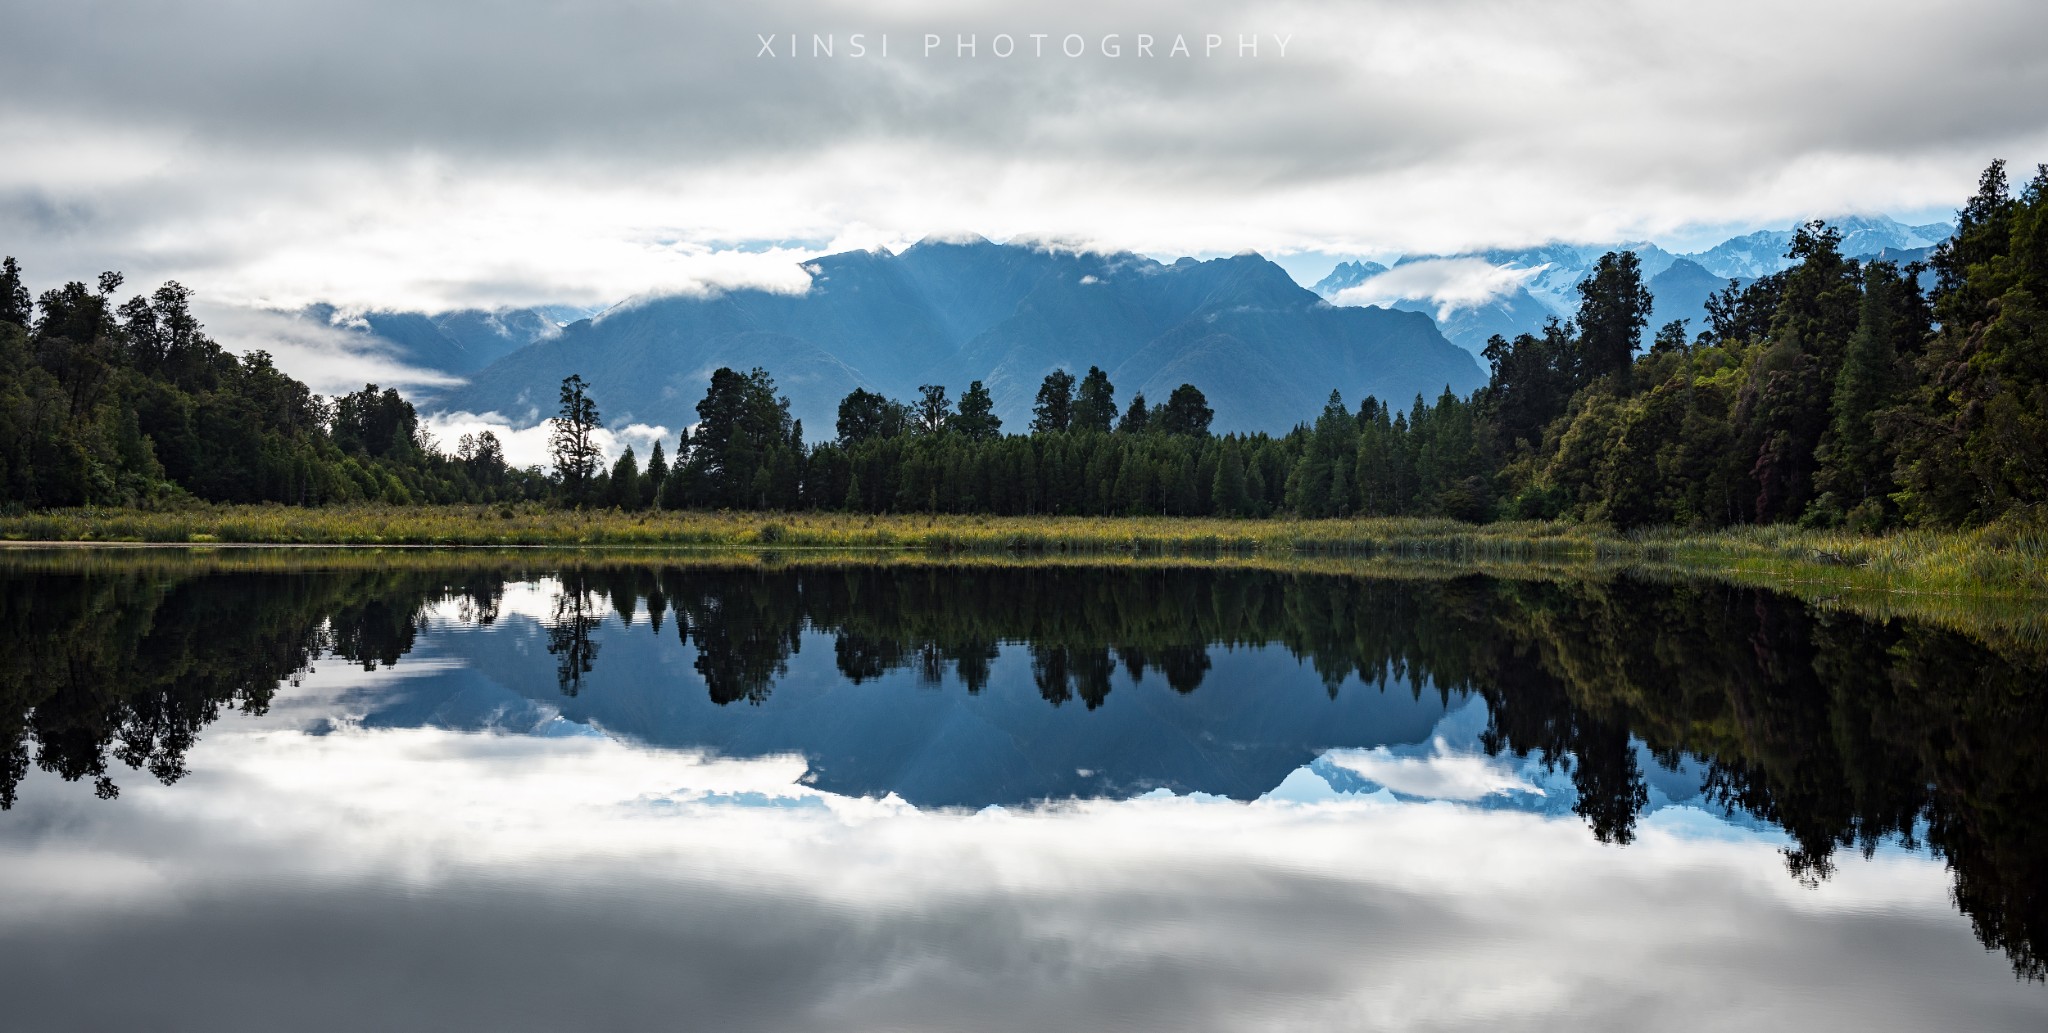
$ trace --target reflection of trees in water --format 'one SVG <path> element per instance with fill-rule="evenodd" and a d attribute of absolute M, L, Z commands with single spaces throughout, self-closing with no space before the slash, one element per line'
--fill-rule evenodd
<path fill-rule="evenodd" d="M 1156 671 L 1175 692 L 1195 692 L 1209 671 L 1214 646 L 1281 646 L 1315 670 L 1333 696 L 1352 676 L 1380 689 L 1405 680 L 1415 693 L 1483 697 L 1491 714 L 1481 744 L 1567 772 L 1578 794 L 1574 808 L 1602 842 L 1631 843 L 1649 794 L 1641 753 L 1674 770 L 1688 756 L 1702 763 L 1706 799 L 1777 824 L 1792 838 L 1787 867 L 1805 883 L 1827 878 L 1839 849 L 1870 852 L 1887 839 L 1911 843 L 1917 827 L 1956 872 L 1956 896 L 1986 943 L 2006 951 L 2023 974 L 2040 976 L 2048 929 L 2048 838 L 2037 803 L 2048 789 L 2048 711 L 2034 686 L 2044 673 L 2040 656 L 2001 657 L 1958 633 L 1816 612 L 1795 601 L 1731 586 L 1611 582 L 1379 581 L 1219 569 L 920 568 L 611 570 L 600 585 L 620 614 L 671 615 L 714 702 L 765 701 L 808 627 L 832 635 L 838 672 L 856 685 L 901 670 L 930 685 L 950 673 L 972 693 L 986 687 L 999 641 L 1023 643 L 1035 689 L 1052 705 L 1103 706 L 1120 676 L 1133 683 Z"/>
<path fill-rule="evenodd" d="M 558 686 L 564 695 L 574 697 L 580 693 L 584 675 L 593 671 L 599 645 L 591 639 L 591 633 L 602 624 L 601 605 L 595 602 L 588 575 L 580 571 L 568 571 L 561 576 L 561 586 L 554 595 L 551 619 L 546 624 L 548 653 L 556 657 Z M 614 601 L 631 597 L 613 594 Z"/>
<path fill-rule="evenodd" d="M 110 762 L 119 762 L 169 784 L 187 773 L 185 758 L 202 730 L 226 709 L 262 714 L 280 682 L 299 679 L 323 653 L 370 669 L 392 664 L 413 647 L 425 601 L 448 584 L 443 576 L 400 573 L 223 574 L 200 577 L 121 572 L 117 567 L 71 574 L 9 573 L 0 598 L 0 743 L 0 809 L 11 807 L 31 764 L 68 780 L 90 780 L 102 799 L 119 795 Z M 496 597 L 493 578 L 478 597 Z"/>
<path fill-rule="evenodd" d="M 1954 871 L 1956 900 L 1984 942 L 2007 953 L 2022 973 L 2040 977 L 2048 944 L 2048 847 L 2048 710 L 2039 655 L 2001 655 L 1962 635 L 1914 623 L 1865 621 L 1743 588 L 1625 582 L 1376 581 L 1229 569 L 929 568 L 768 569 L 594 566 L 559 572 L 562 589 L 545 626 L 563 692 L 595 692 L 600 630 L 608 612 L 662 634 L 667 620 L 692 651 L 701 689 L 719 704 L 766 701 L 808 629 L 831 635 L 838 672 L 856 685 L 901 670 L 927 686 L 955 679 L 971 693 L 988 686 L 1000 642 L 1021 643 L 1036 690 L 1051 704 L 1101 708 L 1117 686 L 1155 675 L 1180 694 L 1199 690 L 1217 647 L 1281 646 L 1315 670 L 1333 694 L 1355 677 L 1383 692 L 1391 680 L 1446 699 L 1478 694 L 1490 708 L 1482 745 L 1567 771 L 1579 794 L 1575 808 L 1602 841 L 1630 843 L 1648 798 L 1642 753 L 1669 767 L 1697 758 L 1707 800 L 1762 817 L 1787 831 L 1791 874 L 1811 884 L 1829 876 L 1837 853 L 1920 836 Z M 279 680 L 298 676 L 323 652 L 370 667 L 391 664 L 412 648 L 426 604 L 454 598 L 463 620 L 495 621 L 503 574 L 334 573 L 175 577 L 99 573 L 10 576 L 0 618 L 0 806 L 9 805 L 30 763 L 114 795 L 110 759 L 174 782 L 199 731 L 228 707 L 261 712 Z"/>

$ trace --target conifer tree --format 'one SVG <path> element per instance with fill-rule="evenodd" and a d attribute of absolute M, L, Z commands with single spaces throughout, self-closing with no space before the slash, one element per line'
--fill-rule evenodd
<path fill-rule="evenodd" d="M 1652 297 L 1642 282 L 1639 257 L 1631 251 L 1605 253 L 1598 261 L 1592 274 L 1577 287 L 1581 302 L 1576 321 L 1580 334 L 1580 347 L 1589 377 L 1614 375 L 1626 388 L 1633 356 L 1652 307 Z"/>
<path fill-rule="evenodd" d="M 607 487 L 608 503 L 615 508 L 630 511 L 639 508 L 641 493 L 641 481 L 636 456 L 632 447 L 628 445 L 613 466 Z"/>
<path fill-rule="evenodd" d="M 1106 433 L 1111 430 L 1117 414 L 1114 398 L 1114 388 L 1105 372 L 1092 365 L 1081 381 L 1072 409 L 1072 430 Z"/>
<path fill-rule="evenodd" d="M 1062 369 L 1056 369 L 1046 376 L 1037 394 L 1033 410 L 1034 417 L 1031 429 L 1033 435 L 1068 430 L 1072 422 L 1075 380 L 1071 374 Z"/>
<path fill-rule="evenodd" d="M 972 381 L 959 400 L 959 411 L 952 419 L 951 426 L 964 439 L 971 442 L 983 442 L 994 441 L 1000 437 L 1002 420 L 993 413 L 993 399 L 981 380 Z"/>
<path fill-rule="evenodd" d="M 1193 385 L 1185 383 L 1175 388 L 1158 412 L 1155 421 L 1158 430 L 1170 435 L 1201 437 L 1208 435 L 1214 414 L 1202 392 Z"/>
<path fill-rule="evenodd" d="M 1142 393 L 1136 393 L 1116 427 L 1118 433 L 1142 433 L 1149 429 L 1149 414 L 1145 397 Z"/>
<path fill-rule="evenodd" d="M 639 505 L 641 509 L 652 509 L 656 506 L 660 491 L 669 471 L 669 465 L 665 456 L 662 443 L 658 441 L 654 445 L 647 466 L 641 476 L 641 487 Z"/>
<path fill-rule="evenodd" d="M 918 387 L 919 396 L 913 407 L 918 432 L 927 435 L 935 435 L 947 429 L 952 412 L 947 390 L 943 385 L 925 384 Z"/>
<path fill-rule="evenodd" d="M 600 425 L 598 409 L 588 393 L 586 384 L 579 375 L 571 375 L 562 381 L 559 413 L 554 419 L 550 439 L 550 451 L 557 477 L 566 500 L 572 504 L 580 504 L 588 500 L 591 483 L 602 458 L 595 436 Z"/>

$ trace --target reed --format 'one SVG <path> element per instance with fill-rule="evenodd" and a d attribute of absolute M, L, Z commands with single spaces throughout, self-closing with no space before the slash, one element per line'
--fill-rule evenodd
<path fill-rule="evenodd" d="M 567 511 L 536 506 L 347 507 L 199 506 L 165 511 L 77 509 L 0 516 L 0 541 L 19 543 L 627 548 L 876 551 L 940 558 L 1162 558 L 1215 561 L 1229 558 L 1427 561 L 1469 567 L 1591 568 L 1620 566 L 1703 575 L 1819 596 L 1951 595 L 2048 602 L 2048 515 L 2033 513 L 1965 531 L 1903 530 L 1877 536 L 1769 525 L 1702 532 L 1667 529 L 1621 534 L 1599 525 L 1546 522 L 1510 522 L 1476 525 L 1446 519 L 1394 518 L 1307 521 L 1145 517 L 1024 517 L 799 513 Z"/>

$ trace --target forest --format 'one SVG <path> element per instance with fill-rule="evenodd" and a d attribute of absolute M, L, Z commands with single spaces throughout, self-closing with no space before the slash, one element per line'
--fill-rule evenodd
<path fill-rule="evenodd" d="M 393 389 L 371 386 L 328 400 L 282 371 L 260 350 L 236 357 L 207 336 L 190 310 L 191 291 L 175 281 L 117 304 L 122 275 L 103 272 L 93 286 L 75 281 L 31 299 L 15 257 L 0 263 L 0 504 L 31 509 L 77 506 L 156 506 L 187 500 L 305 505 L 351 502 L 429 503 L 541 497 L 555 489 L 539 472 L 510 469 L 494 434 L 465 439 L 450 455 L 424 434 L 414 406 Z"/>
<path fill-rule="evenodd" d="M 1442 516 L 1468 521 L 1544 519 L 1699 528 L 1778 523 L 1869 531 L 1902 526 L 1972 528 L 2009 516 L 2038 519 L 2048 485 L 2048 165 L 2015 194 L 2002 161 L 1989 166 L 1928 268 L 1844 257 L 1838 232 L 1816 221 L 1796 233 L 1787 270 L 1726 288 L 1709 301 L 1705 327 L 1673 322 L 1645 335 L 1652 301 L 1633 253 L 1610 252 L 1581 286 L 1576 318 L 1485 347 L 1490 382 L 1468 397 L 1346 400 L 1336 384 L 1324 408 L 1284 434 L 1212 434 L 1212 411 L 1196 385 L 1182 385 L 1162 401 L 1119 398 L 1106 372 L 1054 370 L 1040 386 L 1030 426 L 1006 434 L 984 385 L 926 385 L 909 401 L 857 390 L 842 400 L 832 438 L 812 445 L 767 371 L 720 369 L 672 451 L 657 443 L 645 462 L 629 448 L 608 465 L 600 447 L 601 411 L 578 376 L 565 380 L 551 438 L 552 470 L 510 468 L 492 434 L 461 440 L 452 453 L 423 433 L 411 403 L 374 385 L 328 401 L 277 370 L 264 352 L 233 357 L 201 333 L 178 283 L 116 305 L 117 273 L 30 297 L 11 258 L 0 287 L 0 503 L 21 508 L 171 504 L 183 499 L 304 505 L 358 501 L 420 503 L 537 500 L 577 508 L 1260 517 Z"/>

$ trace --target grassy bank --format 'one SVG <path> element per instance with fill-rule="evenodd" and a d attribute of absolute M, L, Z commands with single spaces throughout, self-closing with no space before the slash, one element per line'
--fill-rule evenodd
<path fill-rule="evenodd" d="M 0 517 L 0 540 L 19 542 L 417 546 L 685 547 L 723 549 L 879 550 L 954 557 L 975 555 L 1111 557 L 1419 559 L 1478 565 L 1624 565 L 1712 574 L 1735 581 L 1851 592 L 1974 595 L 2048 599 L 2048 520 L 2039 516 L 1961 532 L 1905 531 L 1876 536 L 1802 530 L 1783 526 L 1705 532 L 1653 531 L 1621 535 L 1593 525 L 1525 522 L 1478 525 L 1435 519 L 1259 520 L 807 514 L 570 512 L 533 507 L 341 507 L 306 509 L 253 506 L 192 508 L 168 511 L 71 510 Z"/>
<path fill-rule="evenodd" d="M 2048 651 L 2048 533 L 2040 523 L 2005 523 L 1967 532 L 1910 532 L 1864 536 L 1773 527 L 1702 533 L 1664 531 L 1619 535 L 1600 527 L 1547 523 L 1476 525 L 1437 520 L 1287 521 L 722 514 L 618 514 L 464 507 L 291 509 L 272 507 L 219 507 L 162 513 L 72 511 L 0 518 L 0 541 L 181 545 L 185 548 L 0 549 L 0 564 L 58 569 L 268 570 L 496 567 L 538 577 L 563 567 L 668 566 L 946 565 L 1228 566 L 1350 577 L 1429 579 L 1481 575 L 1514 580 L 1707 579 L 1788 593 L 1816 606 L 1875 619 L 1905 617 L 1947 626 L 2002 650 Z M 236 548 L 279 544 L 314 548 Z"/>

